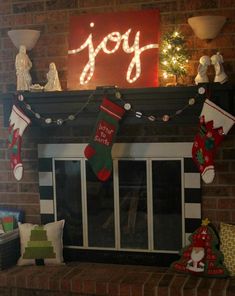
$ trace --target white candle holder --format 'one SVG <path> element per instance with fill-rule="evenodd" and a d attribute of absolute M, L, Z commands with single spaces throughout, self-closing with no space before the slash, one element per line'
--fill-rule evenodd
<path fill-rule="evenodd" d="M 226 21 L 226 16 L 208 15 L 206 16 L 198 16 L 192 17 L 188 19 L 188 22 L 195 34 L 199 39 L 207 40 L 211 40 L 215 38 L 219 33 L 224 25 Z"/>
<path fill-rule="evenodd" d="M 24 29 L 19 29 L 15 30 L 12 30 L 8 31 L 8 35 L 12 42 L 18 50 L 20 46 L 23 45 L 26 47 L 26 50 L 31 50 L 35 45 L 38 40 L 40 35 L 40 31 L 36 30 Z"/>
<path fill-rule="evenodd" d="M 32 63 L 30 59 L 27 54 L 27 50 L 31 50 L 35 45 L 40 35 L 40 31 L 34 30 L 26 30 L 22 29 L 24 30 L 12 30 L 8 31 L 8 35 L 15 46 L 19 51 L 17 55 L 16 54 L 15 64 L 17 80 L 17 91 L 28 91 L 31 89 L 32 83 L 32 79 L 30 73 L 30 71 L 32 67 Z"/>

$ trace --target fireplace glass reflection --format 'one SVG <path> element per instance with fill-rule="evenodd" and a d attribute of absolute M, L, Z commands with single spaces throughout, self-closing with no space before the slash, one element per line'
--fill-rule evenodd
<path fill-rule="evenodd" d="M 146 161 L 120 160 L 118 165 L 119 179 L 119 193 L 120 215 L 121 248 L 125 248 L 144 249 L 148 249 L 148 239 L 147 216 L 147 186 L 146 165 Z"/>
<path fill-rule="evenodd" d="M 154 249 L 167 250 L 180 250 L 182 243 L 182 204 L 181 171 L 181 162 L 176 160 L 164 161 L 157 160 L 152 162 L 152 171 L 153 181 L 152 185 L 153 199 L 153 215 Z"/>
<path fill-rule="evenodd" d="M 64 234 L 64 245 L 72 245 L 83 246 L 83 230 L 82 223 L 81 188 L 81 162 L 77 160 L 55 160 L 55 170 L 56 192 L 56 202 L 57 220 L 65 219 Z"/>
<path fill-rule="evenodd" d="M 93 247 L 115 247 L 114 215 L 114 205 L 113 184 L 113 180 L 112 176 L 105 182 L 101 182 L 97 179 L 88 162 L 86 162 L 86 180 L 87 202 L 87 209 L 88 231 L 88 246 Z"/>

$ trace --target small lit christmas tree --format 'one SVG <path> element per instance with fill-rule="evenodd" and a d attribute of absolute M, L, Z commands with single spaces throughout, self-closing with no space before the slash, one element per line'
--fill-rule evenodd
<path fill-rule="evenodd" d="M 169 33 L 167 33 L 163 36 L 161 44 L 160 59 L 162 67 L 163 72 L 163 76 L 166 80 L 169 77 L 174 76 L 176 85 L 178 82 L 178 78 L 186 75 L 187 71 L 186 70 L 186 64 L 187 66 L 189 56 L 184 37 L 180 31 L 174 30 L 173 32 Z"/>

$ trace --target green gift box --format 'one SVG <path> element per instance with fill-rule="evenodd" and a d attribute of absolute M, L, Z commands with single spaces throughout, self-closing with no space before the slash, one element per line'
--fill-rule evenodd
<path fill-rule="evenodd" d="M 4 231 L 6 232 L 13 231 L 14 227 L 14 217 L 12 216 L 4 216 L 6 217 L 2 217 L 1 219 Z"/>

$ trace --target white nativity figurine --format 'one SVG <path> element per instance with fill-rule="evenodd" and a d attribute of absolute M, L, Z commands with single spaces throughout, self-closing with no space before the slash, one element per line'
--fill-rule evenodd
<path fill-rule="evenodd" d="M 31 66 L 32 68 L 32 63 L 29 58 L 26 52 L 26 47 L 23 45 L 22 44 L 19 48 L 19 52 L 16 56 L 15 63 L 16 72 L 17 80 L 17 90 L 24 91 L 30 90 L 30 87 L 32 83 L 32 79 L 29 70 L 30 72 Z"/>
<path fill-rule="evenodd" d="M 55 63 L 51 62 L 49 66 L 49 72 L 47 74 L 47 79 L 48 81 L 44 87 L 44 90 L 47 91 L 62 91 L 61 86 L 58 75 L 57 69 Z"/>
<path fill-rule="evenodd" d="M 196 84 L 201 83 L 205 83 L 209 82 L 209 80 L 207 74 L 207 69 L 208 67 L 211 63 L 210 57 L 205 55 L 201 57 L 199 61 L 198 72 L 197 76 L 195 78 L 195 82 Z"/>
<path fill-rule="evenodd" d="M 211 62 L 213 66 L 214 64 L 215 73 L 214 82 L 218 82 L 222 84 L 228 81 L 228 77 L 224 71 L 223 65 L 222 64 L 224 61 L 222 56 L 218 51 L 217 54 L 216 54 L 211 57 Z"/>

